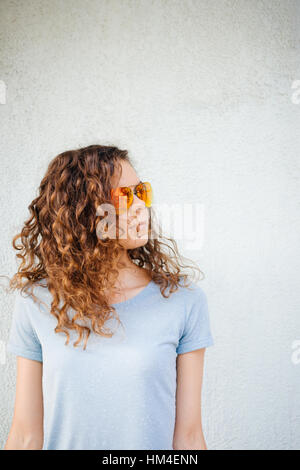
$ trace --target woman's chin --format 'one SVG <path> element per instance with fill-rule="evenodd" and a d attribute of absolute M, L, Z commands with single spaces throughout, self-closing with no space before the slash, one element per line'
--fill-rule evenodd
<path fill-rule="evenodd" d="M 145 245 L 148 241 L 148 235 L 147 231 L 143 232 L 135 232 L 133 236 L 127 235 L 129 236 L 125 239 L 119 239 L 119 242 L 123 248 L 130 249 L 132 249 L 140 247 Z"/>
<path fill-rule="evenodd" d="M 119 242 L 121 246 L 127 249 L 132 249 L 140 247 L 145 245 L 148 241 L 148 226 L 147 224 L 137 225 L 132 225 L 127 227 L 127 237 L 125 238 L 119 238 Z"/>

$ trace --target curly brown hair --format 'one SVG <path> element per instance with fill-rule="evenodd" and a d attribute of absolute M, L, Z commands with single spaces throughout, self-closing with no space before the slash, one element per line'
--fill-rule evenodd
<path fill-rule="evenodd" d="M 110 193 L 112 177 L 119 168 L 121 160 L 125 160 L 133 166 L 127 150 L 122 150 L 114 146 L 91 145 L 87 147 L 66 151 L 58 155 L 51 161 L 39 187 L 39 194 L 28 207 L 31 215 L 24 223 L 21 232 L 14 236 L 12 243 L 13 248 L 18 251 L 16 255 L 21 261 L 19 268 L 10 280 L 9 286 L 10 290 L 18 289 L 29 294 L 36 301 L 40 300 L 33 294 L 33 286 L 38 285 L 45 287 L 40 281 L 46 280 L 48 289 L 52 297 L 50 313 L 56 317 L 58 323 L 53 331 L 66 333 L 66 345 L 70 338 L 69 330 L 76 330 L 79 336 L 73 346 L 77 346 L 85 336 L 84 350 L 91 331 L 101 336 L 111 337 L 113 333 L 103 327 L 109 318 L 114 317 L 120 322 L 115 308 L 109 304 L 108 299 L 104 292 L 109 292 L 115 284 L 118 274 L 117 265 L 123 250 L 116 239 L 100 239 L 95 232 L 100 218 L 97 214 L 97 207 L 104 203 L 111 203 Z M 188 287 L 189 274 L 183 273 L 182 268 L 192 268 L 193 273 L 203 273 L 194 262 L 184 265 L 183 257 L 179 255 L 176 241 L 170 238 L 161 236 L 160 231 L 143 246 L 128 250 L 129 257 L 137 266 L 147 269 L 153 281 L 160 286 L 161 293 L 165 298 L 176 291 L 183 281 L 184 287 Z M 150 217 L 149 230 L 155 230 L 152 225 L 154 210 L 150 207 Z M 75 310 L 76 314 L 71 320 L 68 315 L 69 307 Z M 76 319 L 85 322 L 90 319 L 89 325 L 76 323 Z M 20 238 L 20 244 L 16 243 Z"/>

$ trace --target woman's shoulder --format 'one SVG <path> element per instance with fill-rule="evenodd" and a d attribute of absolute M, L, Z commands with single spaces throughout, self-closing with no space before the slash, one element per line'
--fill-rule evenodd
<path fill-rule="evenodd" d="M 207 297 L 205 291 L 205 289 L 196 282 L 189 278 L 185 280 L 181 275 L 179 284 L 177 282 L 177 287 L 171 294 L 171 290 L 169 298 L 173 298 L 174 304 L 182 305 L 184 304 L 187 309 L 191 309 L 195 305 L 199 306 L 207 302 Z"/>
<path fill-rule="evenodd" d="M 188 279 L 184 285 L 184 279 L 185 278 L 181 277 L 180 289 L 184 294 L 185 295 L 191 299 L 200 300 L 205 300 L 206 296 L 205 289 L 196 282 L 192 280 Z"/>
<path fill-rule="evenodd" d="M 29 288 L 16 290 L 15 295 L 15 306 L 19 308 L 23 308 L 28 310 L 29 312 L 33 309 L 35 309 L 39 306 L 41 302 L 45 302 L 49 305 L 49 299 L 52 297 L 48 289 L 47 282 L 48 281 L 42 280 L 31 285 Z"/>

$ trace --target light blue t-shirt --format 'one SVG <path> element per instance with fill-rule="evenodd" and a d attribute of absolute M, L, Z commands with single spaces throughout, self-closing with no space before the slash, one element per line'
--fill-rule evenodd
<path fill-rule="evenodd" d="M 213 345 L 206 294 L 196 283 L 192 283 L 192 290 L 182 286 L 167 299 L 162 296 L 158 285 L 152 281 L 134 297 L 121 303 L 113 304 L 122 323 L 119 327 L 117 321 L 112 318 L 104 325 L 116 333 L 109 339 L 91 332 L 85 351 L 81 345 L 74 347 L 78 334 L 70 330 L 70 342 L 65 346 L 66 334 L 54 332 L 57 320 L 44 305 L 35 303 L 32 297 L 17 292 L 7 350 L 15 355 L 43 362 L 44 441 L 43 450 L 59 449 L 114 450 L 118 449 L 139 450 L 172 450 L 172 444 L 175 420 L 176 371 L 176 355 Z M 47 287 L 35 286 L 34 294 L 50 307 L 51 295 Z"/>

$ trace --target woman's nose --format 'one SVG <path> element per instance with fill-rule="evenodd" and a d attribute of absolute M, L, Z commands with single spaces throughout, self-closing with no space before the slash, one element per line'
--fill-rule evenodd
<path fill-rule="evenodd" d="M 145 217 L 146 219 L 146 213 L 144 217 L 144 215 L 146 208 L 145 202 L 143 201 L 135 195 L 134 196 L 133 201 L 129 209 L 129 214 L 128 212 L 129 218 L 129 223 L 130 223 L 135 219 L 143 218 Z"/>
<path fill-rule="evenodd" d="M 144 201 L 143 201 L 135 195 L 134 194 L 132 205 L 138 214 L 143 210 L 144 210 L 146 206 Z"/>

